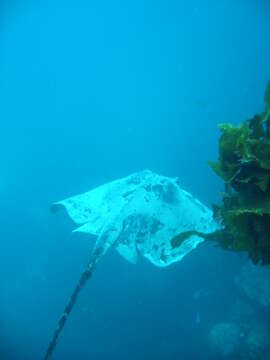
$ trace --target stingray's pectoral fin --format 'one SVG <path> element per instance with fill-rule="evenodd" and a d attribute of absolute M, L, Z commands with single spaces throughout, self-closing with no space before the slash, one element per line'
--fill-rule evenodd
<path fill-rule="evenodd" d="M 50 207 L 50 209 L 51 213 L 55 213 L 64 208 L 64 206 L 60 203 L 53 203 Z"/>

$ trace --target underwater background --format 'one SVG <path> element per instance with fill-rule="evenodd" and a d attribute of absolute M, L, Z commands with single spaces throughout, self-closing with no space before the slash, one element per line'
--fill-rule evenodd
<path fill-rule="evenodd" d="M 88 235 L 70 234 L 75 225 L 63 214 L 52 216 L 48 208 L 52 202 L 86 191 L 101 184 L 147 168 L 166 176 L 179 177 L 181 186 L 210 207 L 212 203 L 219 202 L 223 185 L 207 164 L 208 159 L 215 160 L 218 155 L 218 122 L 239 123 L 264 108 L 264 89 L 270 77 L 270 2 L 245 0 L 141 1 L 86 1 L 52 0 L 42 1 L 0 1 L 0 151 L 1 163 L 0 190 L 0 360 L 36 360 L 42 358 L 62 310 L 89 257 L 93 240 Z M 246 256 L 229 253 L 207 244 L 203 244 L 180 262 L 165 268 L 157 268 L 141 257 L 137 265 L 131 265 L 113 250 L 107 254 L 79 298 L 56 349 L 54 359 L 156 359 L 220 359 L 242 355 L 221 351 L 210 339 L 216 324 L 229 324 L 246 319 L 269 335 L 266 322 L 270 320 L 270 298 L 251 296 L 243 279 L 251 278 Z M 262 352 L 253 350 L 253 359 L 270 359 Z M 266 277 L 269 285 L 269 271 L 265 276 L 256 275 L 261 284 Z M 244 305 L 249 309 L 245 315 L 237 315 Z"/>

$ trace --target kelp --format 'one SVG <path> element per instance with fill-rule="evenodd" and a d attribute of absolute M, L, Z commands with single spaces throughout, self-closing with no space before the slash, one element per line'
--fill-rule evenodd
<path fill-rule="evenodd" d="M 243 251 L 247 252 L 254 263 L 270 264 L 270 83 L 268 83 L 265 95 L 265 109 L 263 113 L 259 114 L 237 126 L 229 124 L 220 124 L 219 127 L 222 133 L 219 142 L 219 157 L 217 162 L 209 162 L 210 167 L 225 181 L 225 190 L 222 200 L 222 205 L 216 208 L 216 214 L 218 214 L 224 227 L 221 233 L 217 234 L 219 238 L 219 243 L 223 248 L 238 252 Z"/>
<path fill-rule="evenodd" d="M 270 264 L 270 81 L 265 91 L 265 110 L 259 114 L 237 126 L 228 123 L 218 125 L 222 133 L 219 140 L 219 156 L 216 162 L 210 161 L 209 165 L 217 175 L 223 179 L 225 187 L 222 197 L 222 204 L 213 206 L 214 217 L 219 220 L 222 225 L 221 229 L 211 234 L 193 233 L 204 238 L 205 240 L 214 241 L 224 249 L 236 252 L 247 252 L 253 263 Z M 170 241 L 173 248 L 179 246 L 186 237 L 183 233 Z"/>

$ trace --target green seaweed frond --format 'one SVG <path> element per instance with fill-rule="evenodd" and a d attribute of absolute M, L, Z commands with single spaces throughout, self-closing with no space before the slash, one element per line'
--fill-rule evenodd
<path fill-rule="evenodd" d="M 219 208 L 220 215 L 224 228 L 220 234 L 218 242 L 223 248 L 238 252 L 241 251 L 246 251 L 254 263 L 261 262 L 265 264 L 270 264 L 270 83 L 269 81 L 265 94 L 265 111 L 259 114 L 237 126 L 229 124 L 220 124 L 219 127 L 222 133 L 219 142 L 219 157 L 217 162 L 209 162 L 210 167 L 223 179 L 226 185 L 225 190 L 225 196 L 223 196 L 223 203 Z"/>
<path fill-rule="evenodd" d="M 210 234 L 190 231 L 180 234 L 171 240 L 172 248 L 179 247 L 189 236 L 198 235 L 209 241 L 213 241 L 224 249 L 236 252 L 247 252 L 254 263 L 270 264 L 270 81 L 265 91 L 265 109 L 263 113 L 259 114 L 237 126 L 221 123 L 219 127 L 221 134 L 219 141 L 219 154 L 218 161 L 209 161 L 209 165 L 216 174 L 223 179 L 225 186 L 221 206 L 214 205 L 213 210 L 220 220 L 223 228 Z"/>

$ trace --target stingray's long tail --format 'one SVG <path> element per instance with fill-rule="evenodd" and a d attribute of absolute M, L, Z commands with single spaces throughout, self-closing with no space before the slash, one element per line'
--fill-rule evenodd
<path fill-rule="evenodd" d="M 49 359 L 52 355 L 57 344 L 57 341 L 59 336 L 62 331 L 64 326 L 71 311 L 76 302 L 78 295 L 80 292 L 84 287 L 87 282 L 87 281 L 91 276 L 95 268 L 96 262 L 97 262 L 97 258 L 92 257 L 91 260 L 86 268 L 81 275 L 81 276 L 68 302 L 61 317 L 58 322 L 58 325 L 49 344 L 44 360 L 45 360 Z"/>

